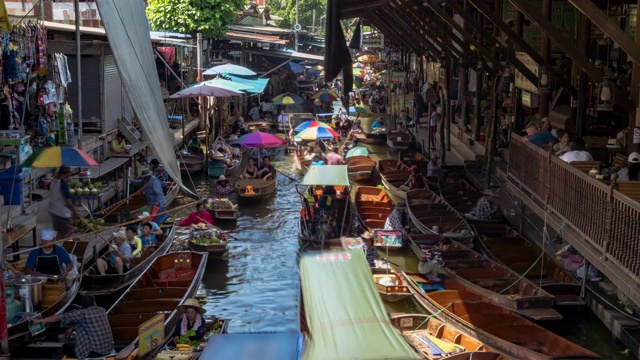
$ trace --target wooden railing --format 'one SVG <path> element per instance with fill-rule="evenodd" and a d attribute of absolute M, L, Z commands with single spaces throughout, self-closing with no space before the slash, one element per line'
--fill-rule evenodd
<path fill-rule="evenodd" d="M 602 252 L 602 259 L 611 261 L 627 274 L 640 281 L 640 203 L 623 194 L 615 189 L 615 184 L 608 185 L 591 177 L 554 156 L 549 152 L 523 140 L 519 137 L 513 135 L 510 144 L 509 176 L 523 187 L 549 210 L 564 218 L 572 227 L 585 235 L 585 240 Z"/>

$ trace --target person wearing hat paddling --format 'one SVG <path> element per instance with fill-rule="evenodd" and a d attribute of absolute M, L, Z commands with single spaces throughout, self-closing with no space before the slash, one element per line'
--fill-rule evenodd
<path fill-rule="evenodd" d="M 200 305 L 199 301 L 195 299 L 190 298 L 185 300 L 183 304 L 179 305 L 176 310 L 185 312 L 183 314 L 177 323 L 172 336 L 175 344 L 188 344 L 192 341 L 199 341 L 203 339 L 206 331 L 206 325 L 203 316 L 206 311 Z"/>
<path fill-rule="evenodd" d="M 628 181 L 640 181 L 640 153 L 636 152 L 632 152 L 628 157 L 627 162 L 627 167 L 617 172 L 617 180 Z"/>
<path fill-rule="evenodd" d="M 464 214 L 466 217 L 481 221 L 487 221 L 495 218 L 498 212 L 499 208 L 492 200 L 496 195 L 493 190 L 488 189 L 483 191 L 483 196 L 478 201 L 474 209 L 470 213 Z"/>
<path fill-rule="evenodd" d="M 411 174 L 407 180 L 404 184 L 400 186 L 400 189 L 406 191 L 410 190 L 423 189 L 425 188 L 425 184 L 421 174 L 420 174 L 417 166 L 413 165 L 410 169 Z"/>
<path fill-rule="evenodd" d="M 25 267 L 26 274 L 33 275 L 37 275 L 41 274 L 50 276 L 61 275 L 64 277 L 73 269 L 73 264 L 69 253 L 61 246 L 53 243 L 56 237 L 56 233 L 54 230 L 44 229 L 41 234 L 41 239 L 42 247 L 34 249 L 29 253 Z"/>
<path fill-rule="evenodd" d="M 160 213 L 164 213 L 167 203 L 161 182 L 154 176 L 151 170 L 146 169 L 141 172 L 141 179 L 132 179 L 131 183 L 138 187 L 144 188 L 144 193 L 147 205 L 157 207 Z M 162 224 L 169 216 L 168 214 L 160 214 L 155 219 L 156 224 Z"/>
<path fill-rule="evenodd" d="M 227 196 L 236 191 L 235 187 L 232 185 L 224 175 L 222 175 L 217 179 L 216 183 L 215 196 L 217 198 L 227 198 Z"/>
<path fill-rule="evenodd" d="M 70 237 L 73 231 L 72 217 L 81 218 L 72 202 L 69 186 L 66 181 L 70 175 L 70 168 L 62 165 L 58 170 L 56 176 L 50 183 L 50 197 L 48 209 L 52 222 L 54 230 L 59 234 L 61 238 L 66 238 Z"/>
<path fill-rule="evenodd" d="M 66 357 L 81 360 L 92 358 L 104 358 L 108 355 L 114 352 L 114 341 L 108 317 L 105 309 L 96 305 L 95 297 L 88 295 L 84 295 L 79 299 L 82 309 L 51 316 L 41 319 L 29 319 L 34 323 L 55 323 L 60 321 L 63 325 L 76 324 L 67 330 L 67 336 L 75 329 L 76 335 L 74 342 L 63 344 L 62 350 Z"/>
<path fill-rule="evenodd" d="M 187 218 L 179 222 L 178 226 L 184 227 L 205 222 L 211 224 L 215 223 L 214 222 L 209 211 L 206 210 L 204 203 L 198 202 L 196 205 L 196 211 L 191 213 Z"/>
<path fill-rule="evenodd" d="M 439 177 L 441 168 L 439 164 L 438 163 L 439 157 L 436 153 L 432 154 L 429 162 L 427 166 L 427 176 L 430 177 Z"/>
<path fill-rule="evenodd" d="M 123 274 L 125 270 L 130 268 L 131 260 L 133 256 L 131 247 L 127 240 L 126 230 L 120 230 L 113 235 L 115 247 L 112 246 L 107 261 L 101 258 L 96 261 L 96 266 L 100 275 L 111 274 Z"/>
<path fill-rule="evenodd" d="M 408 225 L 408 222 L 406 210 L 406 202 L 401 201 L 396 204 L 396 206 L 393 211 L 390 213 L 385 222 L 384 227 L 385 230 L 400 230 L 405 231 L 405 229 Z"/>
<path fill-rule="evenodd" d="M 327 165 L 342 165 L 344 164 L 344 160 L 341 155 L 338 154 L 338 146 L 334 145 L 333 145 L 327 155 L 326 154 L 327 160 Z"/>

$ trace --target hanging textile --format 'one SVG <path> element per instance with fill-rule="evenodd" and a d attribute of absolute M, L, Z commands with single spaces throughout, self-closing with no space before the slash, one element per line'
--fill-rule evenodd
<path fill-rule="evenodd" d="M 327 7 L 325 42 L 325 81 L 330 82 L 338 76 L 342 70 L 344 82 L 342 102 L 345 109 L 349 109 L 349 93 L 352 89 L 353 83 L 353 73 L 351 56 L 344 35 L 340 19 L 340 0 L 328 0 Z"/>

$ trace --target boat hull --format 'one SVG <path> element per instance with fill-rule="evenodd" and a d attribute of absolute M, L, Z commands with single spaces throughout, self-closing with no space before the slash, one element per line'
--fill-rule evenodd
<path fill-rule="evenodd" d="M 347 158 L 345 162 L 348 168 L 348 176 L 350 180 L 355 181 L 365 181 L 370 179 L 374 170 L 376 166 L 376 162 L 368 156 L 352 156 L 354 157 Z"/>
<path fill-rule="evenodd" d="M 460 242 L 466 244 L 471 244 L 474 237 L 473 231 L 462 216 L 447 204 L 438 196 L 427 189 L 422 190 L 411 190 L 406 193 L 408 214 L 411 220 L 418 230 L 424 234 L 431 234 L 440 235 Z"/>
<path fill-rule="evenodd" d="M 228 252 L 228 243 L 212 245 L 206 245 L 198 244 L 190 240 L 188 243 L 188 247 L 191 251 L 207 253 L 209 254 L 209 259 L 221 259 L 225 257 Z"/>
<path fill-rule="evenodd" d="M 391 150 L 398 151 L 404 150 L 408 149 L 410 145 L 412 140 L 412 136 L 408 131 L 404 130 L 390 130 L 387 134 L 387 144 Z"/>
<path fill-rule="evenodd" d="M 262 202 L 267 200 L 275 194 L 277 187 L 277 179 L 270 180 L 252 179 L 241 179 L 235 184 L 239 194 L 237 198 L 241 201 L 250 202 Z M 247 191 L 247 186 L 251 186 L 253 193 Z"/>
<path fill-rule="evenodd" d="M 355 210 L 359 222 L 366 230 L 371 231 L 375 229 L 383 229 L 385 224 L 386 220 L 395 207 L 395 203 L 387 193 L 385 190 L 374 187 L 361 186 L 356 189 L 355 200 Z"/>
<path fill-rule="evenodd" d="M 206 156 L 204 155 L 198 155 L 192 154 L 188 155 L 184 154 L 176 154 L 180 168 L 180 170 L 186 172 L 194 172 L 201 171 L 205 168 Z"/>

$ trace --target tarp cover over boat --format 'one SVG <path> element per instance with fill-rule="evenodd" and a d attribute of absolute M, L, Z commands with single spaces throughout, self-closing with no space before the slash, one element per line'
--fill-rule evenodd
<path fill-rule="evenodd" d="M 354 251 L 311 253 L 302 256 L 300 263 L 300 271 L 304 309 L 310 337 L 303 358 L 309 360 L 330 359 L 334 360 L 351 359 L 370 360 L 377 359 L 420 359 L 391 324 L 371 277 L 371 273 L 361 250 Z"/>
<path fill-rule="evenodd" d="M 347 165 L 311 165 L 300 184 L 310 186 L 317 185 L 328 186 L 349 186 L 348 169 Z"/>
<path fill-rule="evenodd" d="M 150 37 L 150 28 L 145 13 L 144 2 L 140 1 L 120 0 L 97 0 L 97 4 L 116 63 L 118 71 L 127 95 L 136 112 L 139 121 L 153 149 L 154 153 L 172 179 L 178 182 L 183 190 L 193 195 L 192 191 L 185 187 L 182 182 L 174 147 L 166 144 L 172 144 L 174 137 L 169 128 L 159 85 Z"/>
<path fill-rule="evenodd" d="M 302 347 L 302 336 L 298 333 L 257 333 L 255 334 L 227 334 L 213 335 L 208 341 L 207 345 L 199 357 L 203 359 L 230 360 L 245 359 L 276 360 L 298 360 Z"/>

